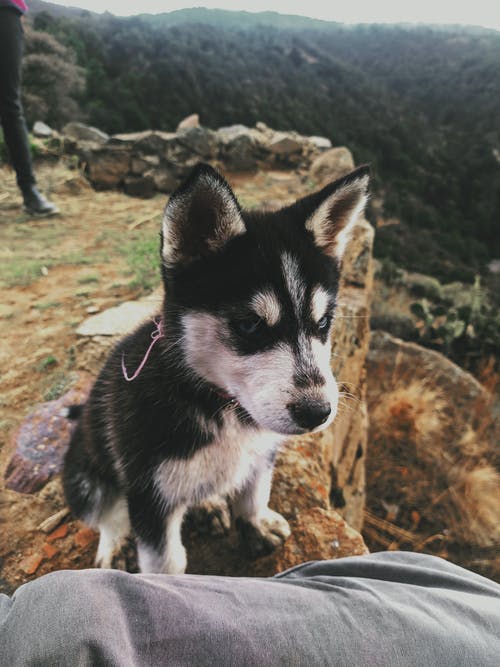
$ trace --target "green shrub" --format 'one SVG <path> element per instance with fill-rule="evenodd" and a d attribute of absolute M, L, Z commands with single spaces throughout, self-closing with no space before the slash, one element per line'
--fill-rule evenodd
<path fill-rule="evenodd" d="M 441 301 L 443 294 L 443 288 L 439 281 L 435 277 L 417 273 L 410 273 L 406 275 L 405 284 L 409 292 L 414 296 L 418 298 L 426 298 L 432 301 Z"/>
<path fill-rule="evenodd" d="M 443 303 L 433 304 L 424 299 L 411 305 L 411 312 L 420 320 L 419 341 L 424 345 L 439 350 L 461 365 L 468 367 L 474 364 L 475 360 L 491 355 L 498 357 L 500 350 L 500 313 L 497 307 L 491 305 L 487 293 L 482 287 L 479 276 L 476 276 L 474 286 L 462 295 L 461 304 L 447 305 Z"/>
<path fill-rule="evenodd" d="M 7 162 L 8 162 L 9 158 L 7 147 L 5 143 L 4 138 L 3 132 L 0 128 L 0 164 Z"/>
<path fill-rule="evenodd" d="M 400 285 L 403 280 L 404 273 L 390 258 L 383 258 L 380 263 L 380 267 L 375 275 L 388 286 L 393 286 Z"/>

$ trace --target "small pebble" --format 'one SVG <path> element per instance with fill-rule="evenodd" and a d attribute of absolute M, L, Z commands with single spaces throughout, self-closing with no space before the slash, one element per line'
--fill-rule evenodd
<path fill-rule="evenodd" d="M 42 548 L 46 556 L 50 559 L 60 551 L 51 544 L 47 543 L 45 543 Z"/>
<path fill-rule="evenodd" d="M 63 507 L 63 509 L 47 518 L 38 526 L 38 530 L 41 530 L 42 532 L 49 533 L 54 530 L 69 513 L 69 509 Z"/>
<path fill-rule="evenodd" d="M 43 555 L 39 554 L 34 554 L 23 559 L 19 565 L 19 567 L 25 574 L 30 575 L 34 574 L 43 560 Z"/>
<path fill-rule="evenodd" d="M 89 528 L 82 528 L 75 534 L 74 539 L 76 544 L 81 547 L 85 547 L 90 544 L 95 540 L 96 536 L 95 532 Z"/>
<path fill-rule="evenodd" d="M 47 542 L 51 542 L 64 537 L 67 535 L 69 529 L 68 524 L 63 524 L 60 526 L 50 534 L 47 537 Z"/>

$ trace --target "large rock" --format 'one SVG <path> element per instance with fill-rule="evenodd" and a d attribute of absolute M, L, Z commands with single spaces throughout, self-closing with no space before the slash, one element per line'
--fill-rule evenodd
<path fill-rule="evenodd" d="M 97 128 L 77 122 L 70 122 L 64 126 L 62 133 L 66 136 L 78 142 L 90 142 L 99 144 L 103 144 L 107 142 L 110 136 L 108 135 Z"/>
<path fill-rule="evenodd" d="M 131 156 L 129 152 L 122 148 L 107 146 L 100 148 L 94 149 L 87 153 L 86 158 L 86 174 L 93 186 L 97 189 L 109 189 L 114 188 L 122 184 L 129 172 Z"/>
<path fill-rule="evenodd" d="M 322 560 L 352 556 L 365 555 L 369 552 L 360 533 L 356 531 L 335 511 L 316 507 L 297 514 L 296 518 L 291 521 L 291 534 L 281 549 L 274 553 L 269 560 L 274 573 L 280 572 L 310 560 Z"/>
<path fill-rule="evenodd" d="M 382 331 L 375 331 L 371 337 L 367 366 L 370 419 L 370 487 L 371 507 L 380 514 L 384 507 L 394 505 L 397 509 L 397 519 L 406 527 L 411 527 L 412 521 L 422 534 L 422 542 L 429 536 L 438 536 L 441 543 L 495 547 L 500 546 L 500 481 L 498 447 L 500 428 L 499 407 L 494 398 L 476 379 L 441 354 L 412 343 L 404 342 Z M 412 518 L 414 511 L 418 519 Z"/>
<path fill-rule="evenodd" d="M 343 281 L 351 286 L 362 287 L 368 286 L 372 278 L 372 253 L 374 237 L 374 228 L 365 220 L 360 220 L 353 230 L 351 240 L 346 250 L 343 263 Z"/>
<path fill-rule="evenodd" d="M 153 179 L 156 190 L 163 193 L 172 193 L 181 183 L 181 176 L 176 168 L 169 165 L 165 165 L 149 172 Z"/>
<path fill-rule="evenodd" d="M 257 559 L 250 559 L 241 544 L 237 531 L 233 529 L 228 536 L 220 537 L 201 535 L 185 524 L 183 535 L 188 554 L 188 572 L 199 574 L 216 574 L 230 576 L 253 576 L 268 577 L 302 563 L 312 560 L 324 560 L 366 554 L 368 550 L 361 535 L 355 530 L 334 510 L 316 507 L 302 511 L 298 510 L 290 521 L 291 534 L 284 544 L 271 554 Z"/>
<path fill-rule="evenodd" d="M 49 138 L 55 133 L 47 124 L 39 120 L 34 123 L 33 128 L 33 136 L 41 138 Z"/>
<path fill-rule="evenodd" d="M 351 153 L 346 147 L 337 147 L 326 151 L 314 159 L 310 167 L 310 176 L 320 185 L 326 184 L 347 174 L 355 168 L 354 161 Z"/>
<path fill-rule="evenodd" d="M 315 148 L 321 151 L 325 151 L 332 148 L 332 144 L 329 138 L 318 136 L 308 136 L 308 142 Z"/>
<path fill-rule="evenodd" d="M 176 134 L 157 131 L 147 130 L 142 132 L 119 134 L 113 135 L 110 139 L 109 144 L 127 148 L 132 151 L 136 155 L 144 154 L 149 155 L 155 154 L 159 155 L 163 153 L 166 143 L 176 136 Z"/>
<path fill-rule="evenodd" d="M 216 131 L 218 140 L 224 143 L 230 142 L 242 136 L 253 137 L 253 130 L 244 125 L 240 124 L 235 124 L 230 126 L 224 126 L 220 128 Z"/>
<path fill-rule="evenodd" d="M 217 140 L 219 144 L 219 156 L 225 167 L 230 171 L 241 172 L 253 171 L 257 168 L 259 161 L 265 153 L 264 142 L 261 133 L 242 125 L 235 125 L 221 128 L 217 132 Z"/>
<path fill-rule="evenodd" d="M 154 196 L 155 190 L 155 183 L 154 178 L 150 175 L 144 175 L 140 176 L 127 176 L 124 181 L 124 192 L 130 196 L 145 198 L 150 198 Z"/>
<path fill-rule="evenodd" d="M 180 178 L 184 178 L 195 165 L 200 162 L 207 159 L 194 152 L 190 146 L 183 142 L 179 136 L 175 134 L 165 145 L 162 155 L 162 165 L 168 165 L 169 169 L 174 169 L 178 174 Z"/>
<path fill-rule="evenodd" d="M 192 160 L 193 155 L 205 160 L 213 160 L 217 155 L 218 151 L 217 140 L 217 136 L 215 132 L 206 128 L 200 127 L 194 127 L 181 130 L 176 136 L 176 140 L 178 144 L 188 151 Z M 169 157 L 167 151 L 167 158 Z"/>
<path fill-rule="evenodd" d="M 148 155 L 144 156 L 138 157 L 133 156 L 131 159 L 130 170 L 132 175 L 137 176 L 142 176 L 146 170 L 150 170 L 160 165 L 160 160 L 159 156 L 155 155 Z"/>
<path fill-rule="evenodd" d="M 272 154 L 283 156 L 290 156 L 296 154 L 301 154 L 304 143 L 303 139 L 296 133 L 276 132 L 267 144 L 267 147 Z"/>
<path fill-rule="evenodd" d="M 315 459 L 323 472 L 322 477 L 315 476 L 303 481 L 311 488 L 319 481 L 320 498 L 325 497 L 321 489 L 326 483 L 329 502 L 355 530 L 361 530 L 363 523 L 363 513 L 365 502 L 365 467 L 368 438 L 368 413 L 366 403 L 366 383 L 365 364 L 369 343 L 369 320 L 371 293 L 373 284 L 372 253 L 374 230 L 364 219 L 360 219 L 356 225 L 345 253 L 343 265 L 343 278 L 338 297 L 338 308 L 332 334 L 332 369 L 341 389 L 338 416 L 330 428 L 317 434 L 298 439 L 301 447 L 309 443 L 310 453 L 307 459 Z"/>
<path fill-rule="evenodd" d="M 181 121 L 177 126 L 176 132 L 180 132 L 183 130 L 189 130 L 193 127 L 200 127 L 200 117 L 198 113 L 193 113 L 189 116 L 187 116 L 181 120 Z"/>
<path fill-rule="evenodd" d="M 178 125 L 176 131 L 178 132 L 200 126 L 200 120 L 198 114 L 191 114 L 182 120 Z"/>
<path fill-rule="evenodd" d="M 14 445 L 14 454 L 7 467 L 5 474 L 5 487 L 22 493 L 34 493 L 42 488 L 52 477 L 60 472 L 64 455 L 77 422 L 66 419 L 64 411 L 68 406 L 84 402 L 93 380 L 88 374 L 80 374 L 72 389 L 57 400 L 43 403 L 32 411 L 23 421 L 13 437 Z"/>

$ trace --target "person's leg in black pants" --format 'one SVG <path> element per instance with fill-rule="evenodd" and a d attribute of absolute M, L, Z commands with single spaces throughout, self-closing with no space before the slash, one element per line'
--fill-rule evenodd
<path fill-rule="evenodd" d="M 21 100 L 21 67 L 23 51 L 23 30 L 19 13 L 9 8 L 0 8 L 0 116 L 4 137 L 16 175 L 18 185 L 23 195 L 25 207 L 29 212 L 37 214 L 48 214 L 56 212 L 56 206 L 48 201 L 38 192 L 32 166 L 28 136 Z"/>

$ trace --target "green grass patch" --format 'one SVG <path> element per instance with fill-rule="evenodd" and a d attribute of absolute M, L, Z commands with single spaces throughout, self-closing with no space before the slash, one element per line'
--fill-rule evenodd
<path fill-rule="evenodd" d="M 37 369 L 41 372 L 43 372 L 50 368 L 54 366 L 58 363 L 56 358 L 52 355 L 49 355 L 43 359 L 38 365 Z"/>
<path fill-rule="evenodd" d="M 79 284 L 84 285 L 93 283 L 97 283 L 101 280 L 99 274 L 90 274 L 81 277 L 77 280 Z"/>
<path fill-rule="evenodd" d="M 74 381 L 73 374 L 69 374 L 63 371 L 55 374 L 50 385 L 43 395 L 44 400 L 47 401 L 55 400 L 59 398 L 70 388 Z"/>
<path fill-rule="evenodd" d="M 58 261 L 59 264 L 79 265 L 82 266 L 93 264 L 95 260 L 93 255 L 83 257 L 80 253 L 75 253 L 69 253 L 61 257 Z"/>
<path fill-rule="evenodd" d="M 33 309 L 34 308 L 41 311 L 47 310 L 47 309 L 59 307 L 62 303 L 55 301 L 50 301 L 48 302 L 38 303 L 33 305 Z"/>
<path fill-rule="evenodd" d="M 4 287 L 24 286 L 29 284 L 42 276 L 42 267 L 50 268 L 53 263 L 42 260 L 36 260 L 20 258 L 6 260 L 0 263 L 0 282 Z"/>
<path fill-rule="evenodd" d="M 159 243 L 157 234 L 156 233 L 149 237 L 134 241 L 125 246 L 123 250 L 131 273 L 132 279 L 129 285 L 134 288 L 139 288 L 144 292 L 149 291 L 159 284 L 160 278 L 160 270 Z"/>
<path fill-rule="evenodd" d="M 240 203 L 242 208 L 248 210 L 258 209 L 260 205 L 261 207 L 262 202 L 260 199 L 247 194 L 238 196 L 238 200 Z"/>

